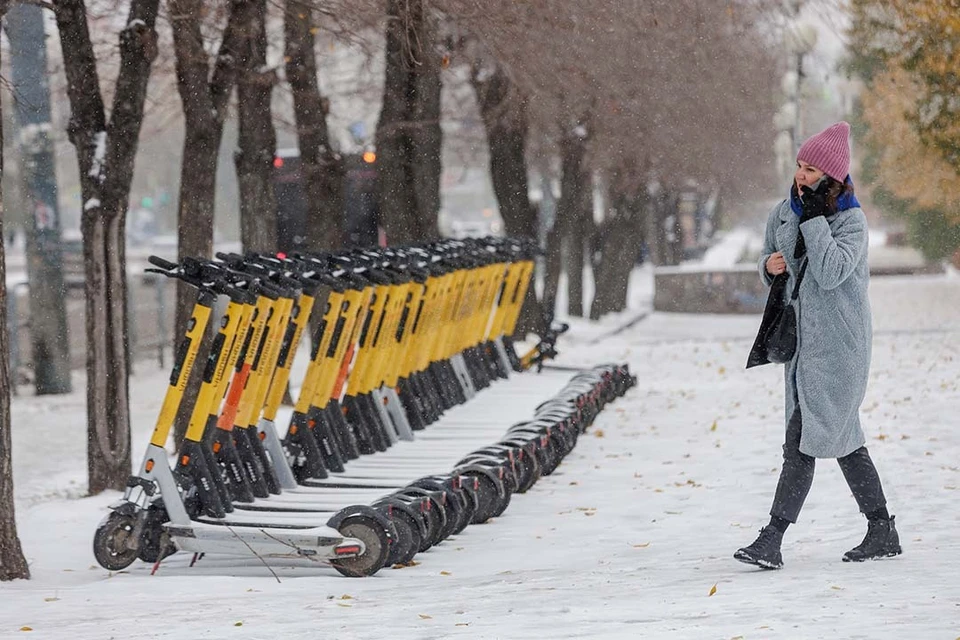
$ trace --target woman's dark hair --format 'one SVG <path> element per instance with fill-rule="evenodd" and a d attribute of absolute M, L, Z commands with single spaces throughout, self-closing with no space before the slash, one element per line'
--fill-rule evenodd
<path fill-rule="evenodd" d="M 854 187 L 852 183 L 846 182 L 841 182 L 829 176 L 826 176 L 826 181 L 828 185 L 827 199 L 827 203 L 831 211 L 836 212 L 838 200 L 842 195 L 854 195 Z"/>
<path fill-rule="evenodd" d="M 847 194 L 854 195 L 854 187 L 852 183 L 846 182 L 841 182 L 829 176 L 824 176 L 827 186 L 827 205 L 834 214 L 837 210 L 837 204 L 840 197 Z M 798 193 L 795 181 L 791 188 L 794 195 Z"/>

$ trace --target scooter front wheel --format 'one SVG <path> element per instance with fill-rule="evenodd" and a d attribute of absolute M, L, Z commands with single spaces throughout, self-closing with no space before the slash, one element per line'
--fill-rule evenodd
<path fill-rule="evenodd" d="M 365 544 L 365 550 L 363 554 L 355 557 L 331 559 L 331 564 L 341 574 L 348 577 L 363 577 L 373 575 L 385 565 L 388 558 L 390 541 L 387 533 L 382 524 L 367 516 L 359 515 L 354 515 L 345 519 L 338 527 L 340 533 L 345 537 L 359 539 Z"/>
<path fill-rule="evenodd" d="M 96 530 L 93 542 L 93 549 L 96 560 L 104 568 L 111 571 L 117 571 L 127 568 L 137 557 L 139 548 L 137 542 L 133 537 L 135 521 L 135 516 L 113 512 L 103 520 Z"/>

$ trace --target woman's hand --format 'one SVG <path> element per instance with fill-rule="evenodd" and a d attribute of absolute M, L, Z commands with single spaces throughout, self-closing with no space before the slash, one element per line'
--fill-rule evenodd
<path fill-rule="evenodd" d="M 781 252 L 774 252 L 768 259 L 765 266 L 768 273 L 774 276 L 782 274 L 786 271 L 786 262 Z"/>
<path fill-rule="evenodd" d="M 802 214 L 800 220 L 801 224 L 816 217 L 827 216 L 831 214 L 827 200 L 827 196 L 829 187 L 825 179 L 815 191 L 806 186 L 800 187 L 801 204 Z"/>

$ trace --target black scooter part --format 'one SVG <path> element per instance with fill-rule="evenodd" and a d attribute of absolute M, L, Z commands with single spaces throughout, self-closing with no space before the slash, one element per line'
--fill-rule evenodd
<path fill-rule="evenodd" d="M 377 521 L 384 529 L 388 536 L 392 541 L 396 536 L 396 531 L 394 526 L 387 515 L 377 509 L 367 505 L 351 505 L 340 510 L 332 516 L 327 522 L 327 526 L 335 529 L 339 529 L 339 525 L 346 519 L 355 515 L 362 515 L 370 517 Z"/>
<path fill-rule="evenodd" d="M 506 439 L 500 442 L 509 446 L 516 446 L 521 453 L 517 458 L 518 480 L 518 486 L 516 492 L 522 494 L 529 490 L 541 476 L 540 464 L 536 452 L 537 444 L 518 437 L 515 439 Z"/>
<path fill-rule="evenodd" d="M 138 558 L 143 561 L 152 564 L 176 552 L 177 548 L 162 525 L 169 520 L 162 497 L 156 497 L 148 506 L 144 513 L 139 514 L 143 520 L 139 538 Z"/>
<path fill-rule="evenodd" d="M 456 404 L 462 404 L 466 402 L 467 398 L 464 391 L 452 362 L 449 359 L 441 361 L 440 366 L 445 372 L 445 379 Z"/>
<path fill-rule="evenodd" d="M 536 444 L 536 454 L 542 476 L 550 475 L 556 467 L 559 461 L 555 459 L 557 456 L 557 448 L 551 437 L 551 430 L 547 427 L 539 427 L 525 426 L 520 428 L 512 427 L 508 432 L 508 437 L 520 437 L 525 438 Z"/>
<path fill-rule="evenodd" d="M 364 409 L 365 413 L 368 418 L 368 423 L 373 440 L 377 450 L 382 452 L 387 450 L 391 446 L 389 437 L 387 435 L 387 429 L 392 428 L 388 425 L 384 424 L 381 414 L 376 404 L 377 401 L 371 392 L 358 396 L 358 400 Z"/>
<path fill-rule="evenodd" d="M 398 396 L 412 430 L 417 431 L 424 429 L 426 425 L 423 415 L 422 403 L 416 395 L 411 390 L 411 385 L 407 379 L 399 379 L 396 387 Z"/>
<path fill-rule="evenodd" d="M 447 366 L 447 361 L 437 361 L 430 364 L 426 371 L 431 377 L 438 392 L 442 410 L 445 411 L 463 402 L 460 385 L 451 374 L 451 372 Z"/>
<path fill-rule="evenodd" d="M 436 492 L 442 492 L 445 496 L 445 505 L 450 527 L 444 538 L 460 533 L 469 523 L 470 513 L 468 508 L 469 503 L 461 487 L 459 476 L 450 477 L 438 476 L 430 476 L 411 482 L 410 487 L 416 487 Z"/>
<path fill-rule="evenodd" d="M 294 474 L 298 481 L 309 478 L 318 479 L 326 479 L 329 475 L 324 465 L 318 442 L 309 428 L 308 417 L 304 414 L 294 412 L 285 441 L 289 444 L 292 451 L 295 446 L 299 454 L 291 465 Z"/>
<path fill-rule="evenodd" d="M 271 494 L 279 494 L 281 490 L 280 484 L 272 463 L 268 454 L 263 444 L 261 436 L 255 426 L 252 426 L 239 430 L 244 432 L 256 459 L 257 467 L 267 486 Z M 235 427 L 234 431 L 238 431 Z"/>
<path fill-rule="evenodd" d="M 339 444 L 334 436 L 334 432 L 327 420 L 325 413 L 314 408 L 308 414 L 307 425 L 316 441 L 322 458 L 323 465 L 328 471 L 337 472 L 344 472 L 344 460 L 341 454 Z"/>
<path fill-rule="evenodd" d="M 233 441 L 232 433 L 216 427 L 216 420 L 214 416 L 211 421 L 208 421 L 207 432 L 212 433 L 212 442 L 210 446 L 219 467 L 229 493 L 230 500 L 237 502 L 252 502 L 255 497 L 250 486 L 246 480 L 241 459 Z"/>
<path fill-rule="evenodd" d="M 213 466 L 207 457 L 201 442 L 184 441 L 176 468 L 181 475 L 189 478 L 201 511 L 214 518 L 224 518 L 227 512 L 232 511 L 232 505 L 225 505 L 221 499 L 221 493 L 211 472 Z"/>
<path fill-rule="evenodd" d="M 420 515 L 423 506 L 417 501 L 411 501 L 388 495 L 376 500 L 371 506 L 378 507 L 392 507 L 392 514 L 403 513 L 413 519 L 416 525 L 417 537 L 422 537 L 428 534 L 427 526 Z"/>
<path fill-rule="evenodd" d="M 233 428 L 230 433 L 239 456 L 246 480 L 254 496 L 258 498 L 267 498 L 271 493 L 267 476 L 263 473 L 254 448 L 249 439 L 249 429 Z M 279 492 L 279 482 L 277 482 L 277 492 Z M 269 475 L 274 475 L 271 468 Z"/>
<path fill-rule="evenodd" d="M 443 403 L 440 397 L 440 392 L 428 370 L 424 370 L 415 373 L 410 377 L 410 381 L 412 392 L 418 398 L 422 404 L 422 410 L 425 426 L 437 421 L 444 411 L 443 407 Z"/>
<path fill-rule="evenodd" d="M 492 368 L 497 378 L 503 379 L 507 379 L 510 373 L 499 356 L 499 351 L 495 342 L 493 341 L 488 341 L 484 347 L 487 355 L 488 361 L 492 364 Z"/>
<path fill-rule="evenodd" d="M 497 473 L 506 490 L 513 493 L 518 485 L 516 474 L 516 470 L 513 463 L 512 453 L 494 452 L 476 451 L 467 455 L 458 462 L 456 466 L 461 466 L 471 464 L 477 464 L 489 468 Z"/>
<path fill-rule="evenodd" d="M 334 437 L 338 444 L 339 450 L 345 464 L 349 460 L 357 459 L 361 455 L 355 433 L 346 419 L 342 406 L 338 400 L 332 399 L 322 411 L 323 415 L 327 417 L 327 424 L 329 424 Z"/>
<path fill-rule="evenodd" d="M 366 423 L 366 419 L 356 397 L 347 395 L 343 400 L 344 415 L 346 420 L 356 437 L 358 450 L 361 455 L 369 455 L 377 452 L 372 435 L 369 430 Z"/>
<path fill-rule="evenodd" d="M 394 493 L 395 496 L 417 497 L 427 499 L 425 514 L 432 522 L 429 540 L 422 541 L 420 552 L 424 551 L 444 540 L 449 534 L 453 524 L 448 517 L 445 505 L 445 494 L 441 492 L 435 492 L 416 487 L 408 486 Z"/>
<path fill-rule="evenodd" d="M 497 517 L 505 511 L 517 486 L 516 475 L 510 470 L 509 461 L 499 458 L 495 458 L 472 455 L 464 459 L 460 464 L 465 465 L 476 465 L 487 468 L 496 474 L 503 490 L 496 501 L 490 513 L 490 517 Z"/>
<path fill-rule="evenodd" d="M 431 500 L 421 496 L 409 495 L 399 492 L 389 495 L 390 499 L 405 502 L 414 507 L 423 526 L 423 533 L 420 545 L 416 551 L 419 553 L 427 550 L 433 545 L 432 541 L 438 536 L 442 523 L 442 514 L 435 513 L 436 509 Z"/>
<path fill-rule="evenodd" d="M 382 510 L 389 517 L 397 532 L 397 538 L 391 543 L 386 564 L 391 565 L 408 563 L 416 553 L 421 541 L 419 527 L 416 516 L 406 514 L 408 513 L 393 505 L 381 504 L 374 503 L 374 507 Z"/>
<path fill-rule="evenodd" d="M 476 464 L 469 464 L 455 468 L 454 472 L 469 478 L 474 478 L 478 481 L 472 485 L 468 482 L 464 483 L 467 491 L 475 496 L 477 507 L 470 522 L 472 524 L 481 524 L 490 519 L 497 510 L 501 502 L 506 499 L 506 492 L 499 474 L 486 467 Z"/>
<path fill-rule="evenodd" d="M 512 337 L 508 336 L 502 336 L 502 342 L 514 372 L 522 372 L 523 370 L 522 364 L 519 357 L 516 352 L 515 346 Z"/>

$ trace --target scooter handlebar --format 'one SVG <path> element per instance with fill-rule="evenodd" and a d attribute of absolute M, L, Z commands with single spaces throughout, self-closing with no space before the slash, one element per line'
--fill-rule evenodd
<path fill-rule="evenodd" d="M 159 268 L 168 271 L 176 270 L 179 265 L 176 264 L 154 255 L 150 255 L 148 258 L 148 262 L 153 265 Z"/>

